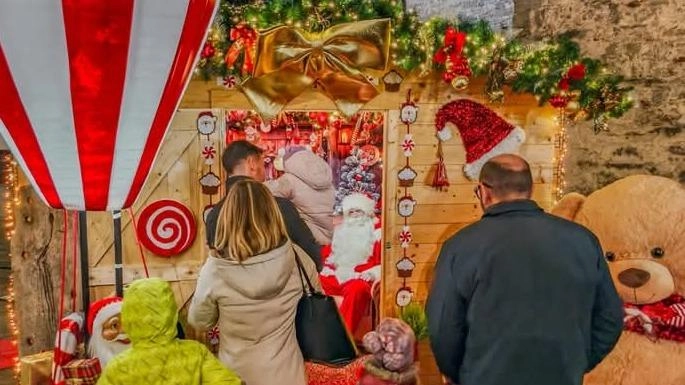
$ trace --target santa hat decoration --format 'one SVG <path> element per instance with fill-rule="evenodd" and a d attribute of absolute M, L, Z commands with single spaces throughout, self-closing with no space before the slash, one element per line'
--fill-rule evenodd
<path fill-rule="evenodd" d="M 345 197 L 342 201 L 342 210 L 344 214 L 348 213 L 351 210 L 356 209 L 360 210 L 369 215 L 373 215 L 375 211 L 376 202 L 371 198 L 361 193 L 353 193 Z"/>
<path fill-rule="evenodd" d="M 94 330 L 100 333 L 102 323 L 111 317 L 121 312 L 122 300 L 120 297 L 107 297 L 90 304 L 87 322 L 87 330 L 89 335 L 93 335 Z"/>
<path fill-rule="evenodd" d="M 450 123 L 455 125 L 459 131 L 466 153 L 466 163 L 464 167 L 464 172 L 467 177 L 472 180 L 478 179 L 481 168 L 488 160 L 498 155 L 506 153 L 517 152 L 520 146 L 525 141 L 525 133 L 520 127 L 516 127 L 499 116 L 495 112 L 483 105 L 467 99 L 459 99 L 446 104 L 439 109 L 436 115 L 436 122 L 437 136 L 442 142 L 451 139 L 451 131 L 445 124 Z"/>

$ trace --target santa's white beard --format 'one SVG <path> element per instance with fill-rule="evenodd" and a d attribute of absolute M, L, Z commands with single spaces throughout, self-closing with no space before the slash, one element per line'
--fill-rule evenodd
<path fill-rule="evenodd" d="M 98 358 L 100 361 L 101 367 L 104 368 L 110 360 L 130 347 L 130 343 L 126 343 L 121 342 L 128 339 L 125 334 L 121 334 L 113 341 L 109 341 L 102 338 L 101 333 L 97 332 L 92 335 L 89 343 L 88 350 L 90 357 Z"/>
<path fill-rule="evenodd" d="M 335 275 L 339 283 L 343 283 L 356 277 L 355 267 L 366 262 L 373 251 L 373 247 L 375 242 L 375 236 L 374 219 L 367 217 L 356 217 L 352 218 L 345 218 L 343 223 L 336 227 L 332 239 L 331 254 L 326 262 L 335 266 Z"/>

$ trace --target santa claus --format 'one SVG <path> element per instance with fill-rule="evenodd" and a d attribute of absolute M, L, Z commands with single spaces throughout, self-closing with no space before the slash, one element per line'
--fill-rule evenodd
<path fill-rule="evenodd" d="M 381 270 L 380 259 L 381 246 L 380 242 L 381 236 L 380 221 L 375 215 L 375 201 L 365 195 L 358 193 L 353 193 L 342 200 L 343 222 L 334 229 L 331 246 L 323 246 L 322 255 L 324 259 L 324 267 L 320 275 L 321 284 L 325 293 L 329 295 L 343 297 L 339 310 L 350 331 L 354 332 L 357 328 L 361 319 L 367 310 L 371 299 L 371 289 L 374 282 L 380 279 Z"/>
<path fill-rule="evenodd" d="M 91 337 L 88 347 L 89 356 L 100 359 L 101 366 L 103 369 L 112 358 L 130 347 L 130 342 L 127 336 L 122 329 L 121 316 L 122 299 L 118 297 L 107 297 L 95 302 L 91 303 L 88 314 L 87 327 L 88 332 Z"/>

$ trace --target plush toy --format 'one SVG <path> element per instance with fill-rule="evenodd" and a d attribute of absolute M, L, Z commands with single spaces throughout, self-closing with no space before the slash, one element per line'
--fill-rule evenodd
<path fill-rule="evenodd" d="M 367 360 L 358 385 L 416 385 L 417 375 L 414 360 L 416 342 L 414 334 L 410 326 L 398 319 L 392 318 L 385 318 L 379 325 L 376 330 L 366 334 L 363 339 L 364 347 L 373 355 L 373 359 Z"/>
<path fill-rule="evenodd" d="M 663 177 L 640 175 L 621 179 L 587 196 L 573 193 L 563 198 L 552 212 L 583 225 L 595 233 L 603 248 L 617 290 L 625 304 L 624 331 L 615 348 L 602 363 L 586 376 L 584 385 L 685 385 L 685 252 L 685 190 L 679 183 Z"/>

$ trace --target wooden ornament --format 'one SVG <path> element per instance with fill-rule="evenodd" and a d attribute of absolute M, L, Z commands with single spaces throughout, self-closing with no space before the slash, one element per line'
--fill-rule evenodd
<path fill-rule="evenodd" d="M 396 267 L 399 278 L 409 278 L 411 277 L 416 266 L 414 262 L 409 258 L 405 256 L 396 263 Z"/>
<path fill-rule="evenodd" d="M 403 307 L 409 305 L 411 302 L 413 298 L 413 292 L 411 288 L 404 286 L 397 291 L 396 296 L 396 303 L 399 307 Z"/>
<path fill-rule="evenodd" d="M 408 217 L 413 215 L 414 209 L 417 202 L 409 195 L 405 195 L 399 199 L 398 204 L 398 212 L 400 216 L 404 217 Z"/>

